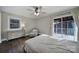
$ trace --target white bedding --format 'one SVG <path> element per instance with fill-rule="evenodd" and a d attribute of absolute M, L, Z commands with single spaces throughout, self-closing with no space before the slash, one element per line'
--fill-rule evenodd
<path fill-rule="evenodd" d="M 26 52 L 31 53 L 78 53 L 79 51 L 79 42 L 70 41 L 66 40 L 59 40 L 55 39 L 50 36 L 46 35 L 42 35 L 38 36 L 34 38 L 30 39 L 25 42 L 25 44 L 24 48 Z"/>

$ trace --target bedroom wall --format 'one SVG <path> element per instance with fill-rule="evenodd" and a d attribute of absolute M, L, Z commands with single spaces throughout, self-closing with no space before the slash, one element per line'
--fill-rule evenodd
<path fill-rule="evenodd" d="M 37 26 L 36 24 L 36 26 L 39 30 L 41 34 L 46 34 L 51 35 L 51 28 L 50 30 L 51 26 L 51 21 L 50 17 L 44 17 L 46 18 L 36 19 Z"/>
<path fill-rule="evenodd" d="M 74 9 L 71 11 L 73 15 L 77 26 L 76 29 L 77 29 L 76 32 L 77 32 L 76 35 L 77 37 L 76 38 L 79 42 L 79 8 L 75 8 L 77 9 Z"/>
<path fill-rule="evenodd" d="M 2 14 L 1 18 L 2 16 L 1 26 L 2 24 L 1 30 L 2 28 L 1 32 L 2 40 L 3 42 L 6 38 L 7 40 L 7 35 L 8 23 L 8 16 L 18 17 L 21 18 L 22 23 L 26 24 L 25 25 L 25 31 L 27 35 L 31 30 L 31 29 L 35 27 L 35 24 L 33 20 L 22 16 L 17 15 L 4 12 L 1 12 Z M 22 35 L 23 34 L 22 30 L 17 30 L 19 31 L 15 31 L 13 32 L 17 35 L 16 36 L 19 34 Z"/>
<path fill-rule="evenodd" d="M 0 13 L 0 44 L 1 42 L 1 11 Z"/>
<path fill-rule="evenodd" d="M 22 21 L 25 25 L 25 30 L 26 34 L 30 33 L 31 30 L 36 27 L 36 24 L 34 19 L 28 19 L 25 17 L 21 18 L 24 19 Z"/>

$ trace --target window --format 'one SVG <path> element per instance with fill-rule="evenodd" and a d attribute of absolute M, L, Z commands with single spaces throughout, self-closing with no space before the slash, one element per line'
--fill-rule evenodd
<path fill-rule="evenodd" d="M 20 21 L 17 19 L 10 19 L 10 28 L 13 29 L 21 27 L 20 26 Z"/>
<path fill-rule="evenodd" d="M 54 20 L 54 33 L 59 34 L 72 35 L 74 35 L 74 20 L 72 16 L 66 16 L 68 17 L 63 17 L 55 19 Z"/>
<path fill-rule="evenodd" d="M 16 17 L 9 16 L 8 19 L 8 30 L 13 30 L 11 31 L 16 30 L 21 30 L 22 29 L 21 26 L 21 19 Z"/>

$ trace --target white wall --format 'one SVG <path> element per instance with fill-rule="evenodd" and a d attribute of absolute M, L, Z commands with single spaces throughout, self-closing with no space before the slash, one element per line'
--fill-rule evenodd
<path fill-rule="evenodd" d="M 76 37 L 75 37 L 79 42 L 79 8 L 75 8 L 77 9 L 72 10 L 72 13 L 74 17 L 76 25 L 77 25 L 76 30 L 77 33 L 75 33 Z"/>
<path fill-rule="evenodd" d="M 35 28 L 36 25 L 35 20 L 31 19 L 29 19 L 24 17 L 22 18 L 23 20 L 22 21 L 25 25 L 25 31 L 27 35 L 33 28 Z"/>
<path fill-rule="evenodd" d="M 39 30 L 41 33 L 50 35 L 51 33 L 50 34 L 51 28 L 50 30 L 51 26 L 51 21 L 50 17 L 44 17 L 46 18 L 38 19 L 37 19 L 36 23 L 37 25 L 36 26 Z"/>
<path fill-rule="evenodd" d="M 0 13 L 0 44 L 1 42 L 1 11 Z"/>

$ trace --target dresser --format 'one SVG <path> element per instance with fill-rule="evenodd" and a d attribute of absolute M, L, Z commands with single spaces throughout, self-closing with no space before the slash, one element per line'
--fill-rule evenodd
<path fill-rule="evenodd" d="M 20 30 L 16 31 L 8 31 L 7 34 L 7 39 L 9 40 L 21 37 L 23 36 L 23 32 Z"/>

